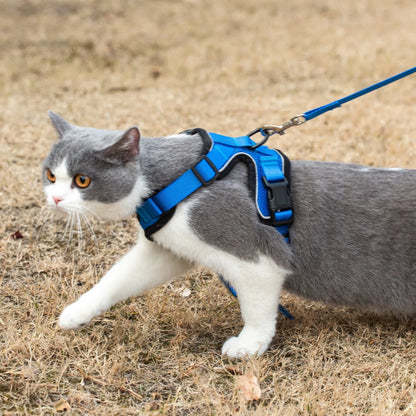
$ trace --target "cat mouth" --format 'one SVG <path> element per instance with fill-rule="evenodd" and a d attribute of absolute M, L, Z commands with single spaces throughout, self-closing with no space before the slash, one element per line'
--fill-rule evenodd
<path fill-rule="evenodd" d="M 85 219 L 88 217 L 92 217 L 101 220 L 101 218 L 95 211 L 84 206 L 75 205 L 71 204 L 66 204 L 58 203 L 60 204 L 51 203 L 47 204 L 48 209 L 56 215 L 60 217 L 72 217 L 72 216 L 81 218 Z"/>
<path fill-rule="evenodd" d="M 84 212 L 77 207 L 68 206 L 59 204 L 60 205 L 53 204 L 48 205 L 48 207 L 53 213 L 55 215 L 61 218 L 71 216 L 75 216 L 79 215 L 80 216 L 84 216 L 85 214 Z"/>

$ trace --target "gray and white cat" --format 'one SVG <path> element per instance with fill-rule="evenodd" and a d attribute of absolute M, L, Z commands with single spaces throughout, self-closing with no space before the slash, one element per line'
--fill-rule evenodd
<path fill-rule="evenodd" d="M 148 240 L 140 226 L 137 244 L 114 265 L 95 286 L 63 311 L 59 319 L 60 326 L 67 329 L 79 327 L 118 302 L 164 283 L 183 273 L 195 265 L 201 265 L 223 276 L 237 290 L 244 326 L 239 335 L 226 341 L 222 349 L 223 354 L 234 357 L 264 353 L 274 336 L 280 292 L 282 288 L 301 296 L 330 304 L 355 306 L 378 313 L 410 317 L 416 315 L 416 170 L 379 169 L 347 164 L 304 161 L 293 161 L 291 171 L 291 194 L 296 218 L 290 229 L 290 246 L 273 227 L 259 222 L 254 200 L 249 193 L 247 165 L 238 163 L 228 175 L 197 191 L 178 205 L 172 219 L 153 235 L 153 242 Z M 82 215 L 94 214 L 104 218 L 123 218 L 131 216 L 144 199 L 167 185 L 187 170 L 199 159 L 207 144 L 199 134 L 182 134 L 159 138 L 141 138 L 138 128 L 132 127 L 126 131 L 99 130 L 71 125 L 61 117 L 50 112 L 50 117 L 60 139 L 53 147 L 43 165 L 43 181 L 48 206 L 57 211 Z"/>

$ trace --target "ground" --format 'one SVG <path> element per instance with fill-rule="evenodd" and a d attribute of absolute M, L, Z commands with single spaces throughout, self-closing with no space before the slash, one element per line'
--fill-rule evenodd
<path fill-rule="evenodd" d="M 284 294 L 282 302 L 296 318 L 293 322 L 280 317 L 275 338 L 268 352 L 260 358 L 230 360 L 219 355 L 223 341 L 240 330 L 242 324 L 237 303 L 208 271 L 198 270 L 168 285 L 122 303 L 77 332 L 57 329 L 57 319 L 62 308 L 94 284 L 112 263 L 135 241 L 136 219 L 115 223 L 94 222 L 96 241 L 86 228 L 83 235 L 64 236 L 65 221 L 50 219 L 42 208 L 44 201 L 39 167 L 56 137 L 45 113 L 50 108 L 76 124 L 121 129 L 137 124 L 145 136 L 166 135 L 197 126 L 228 135 L 242 135 L 265 123 L 281 124 L 297 114 L 339 98 L 416 64 L 416 3 L 412 0 L 352 0 L 344 3 L 327 0 L 210 0 L 100 1 L 0 0 L 0 184 L 0 413 L 4 415 L 67 413 L 77 415 L 210 415 L 416 415 L 416 359 L 415 322 L 393 319 L 312 303 Z M 293 159 L 332 160 L 382 166 L 416 168 L 416 78 L 415 74 L 291 130 L 272 141 Z M 248 401 L 241 389 L 241 375 L 253 375 L 260 388 L 262 397 Z"/>

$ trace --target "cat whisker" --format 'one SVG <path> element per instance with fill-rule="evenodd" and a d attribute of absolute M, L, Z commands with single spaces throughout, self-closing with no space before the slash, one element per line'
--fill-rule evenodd
<path fill-rule="evenodd" d="M 83 242 L 83 237 L 82 226 L 80 217 L 80 213 L 78 212 L 76 212 L 75 215 L 76 215 L 77 225 L 77 229 L 78 243 L 79 247 L 81 247 Z"/>
<path fill-rule="evenodd" d="M 69 231 L 71 220 L 71 214 L 72 213 L 68 212 L 68 215 L 66 224 L 64 232 L 62 236 L 62 240 L 66 239 L 67 236 Z"/>
<path fill-rule="evenodd" d="M 42 227 L 45 222 L 47 222 L 47 217 L 51 216 L 50 215 L 50 211 L 46 205 L 45 205 L 41 207 L 39 214 L 36 218 L 34 226 L 35 228 L 39 228 Z"/>
<path fill-rule="evenodd" d="M 69 204 L 65 206 L 67 213 L 71 212 L 78 213 L 82 215 L 83 216 L 87 216 L 87 214 L 90 214 L 94 217 L 101 221 L 102 221 L 102 218 L 94 211 L 89 208 L 82 206 L 81 208 L 76 205 Z"/>
<path fill-rule="evenodd" d="M 92 210 L 86 207 L 80 207 L 74 204 L 66 204 L 61 211 L 53 207 L 46 205 L 42 207 L 34 225 L 35 230 L 37 230 L 44 226 L 51 223 L 51 219 L 60 218 L 55 215 L 65 213 L 66 215 L 66 222 L 63 234 L 60 236 L 61 241 L 66 241 L 66 246 L 68 250 L 75 234 L 76 234 L 79 248 L 84 246 L 86 243 L 84 236 L 85 232 L 84 223 L 89 235 L 90 234 L 95 246 L 98 251 L 98 242 L 92 225 L 91 218 L 96 218 L 101 221 L 102 220 L 100 216 Z"/>
<path fill-rule="evenodd" d="M 82 219 L 86 225 L 94 241 L 96 247 L 98 248 L 98 244 L 95 233 L 90 221 L 86 215 L 82 213 L 80 213 Z"/>
<path fill-rule="evenodd" d="M 94 217 L 101 221 L 102 221 L 102 219 L 97 213 L 90 209 L 84 206 L 82 209 L 86 211 L 86 212 L 90 214 Z M 86 218 L 87 218 L 86 214 L 83 213 L 85 219 Z"/>
<path fill-rule="evenodd" d="M 63 240 L 67 239 L 67 249 L 72 241 L 73 234 L 77 233 L 78 247 L 82 247 L 85 243 L 83 228 L 84 223 L 94 241 L 95 246 L 98 247 L 97 239 L 90 220 L 87 215 L 83 210 L 79 210 L 79 207 L 68 205 L 66 205 L 65 210 L 68 215 L 67 221 L 64 233 L 62 237 Z M 96 217 L 101 219 L 99 216 L 89 209 L 85 209 Z"/>
<path fill-rule="evenodd" d="M 52 210 L 47 206 L 45 205 L 41 207 L 41 208 L 38 215 L 36 217 L 33 227 L 35 232 L 37 232 L 46 225 L 49 225 L 54 217 Z"/>
<path fill-rule="evenodd" d="M 72 239 L 74 225 L 75 219 L 75 213 L 71 211 L 70 213 L 69 220 L 69 231 L 67 247 L 69 247 L 69 245 Z"/>

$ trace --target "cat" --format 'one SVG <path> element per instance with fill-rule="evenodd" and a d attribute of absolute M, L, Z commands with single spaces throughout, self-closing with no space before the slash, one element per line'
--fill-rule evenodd
<path fill-rule="evenodd" d="M 170 221 L 148 239 L 138 224 L 138 242 L 104 276 L 94 287 L 64 309 L 59 318 L 59 327 L 67 329 L 77 328 L 121 301 L 167 282 L 199 264 L 223 276 L 237 292 L 244 325 L 239 335 L 228 339 L 222 347 L 222 353 L 231 357 L 259 355 L 266 351 L 274 335 L 281 288 L 308 299 L 334 305 L 353 306 L 380 314 L 410 317 L 416 315 L 416 170 L 374 168 L 342 163 L 310 161 L 291 161 L 291 194 L 294 210 L 294 222 L 290 229 L 290 245 L 274 228 L 259 221 L 254 201 L 248 187 L 248 170 L 245 163 L 237 163 L 227 176 L 201 188 L 178 205 Z M 133 216 L 144 199 L 163 188 L 190 168 L 211 145 L 198 134 L 185 133 L 159 138 L 142 138 L 138 128 L 134 126 L 125 131 L 101 130 L 72 125 L 57 114 L 48 112 L 59 139 L 43 163 L 43 183 L 48 206 L 56 212 L 83 215 L 91 214 L 111 219 Z"/>

